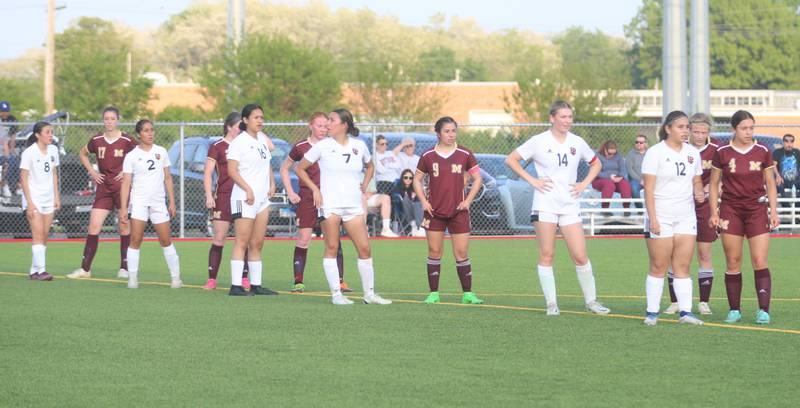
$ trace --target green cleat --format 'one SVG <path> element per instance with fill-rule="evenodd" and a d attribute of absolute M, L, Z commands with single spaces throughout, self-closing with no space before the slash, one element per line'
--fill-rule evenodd
<path fill-rule="evenodd" d="M 440 302 L 440 296 L 438 291 L 434 291 L 429 294 L 424 301 L 424 303 L 429 304 L 435 304 Z"/>
<path fill-rule="evenodd" d="M 769 313 L 763 310 L 764 309 L 759 309 L 759 310 L 756 315 L 756 319 L 755 323 L 761 325 L 771 324 L 770 323 L 771 319 Z"/>
<path fill-rule="evenodd" d="M 303 293 L 305 289 L 305 285 L 302 283 L 295 283 L 291 290 L 291 293 Z"/>
<path fill-rule="evenodd" d="M 723 321 L 726 323 L 736 323 L 741 321 L 741 312 L 738 310 L 730 310 L 725 320 Z"/>
<path fill-rule="evenodd" d="M 474 292 L 465 292 L 463 295 L 462 299 L 462 303 L 465 304 L 483 304 L 484 302 L 483 300 L 478 298 L 475 294 Z"/>

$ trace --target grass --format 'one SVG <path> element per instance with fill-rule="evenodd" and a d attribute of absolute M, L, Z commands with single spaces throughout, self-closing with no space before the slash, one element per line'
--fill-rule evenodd
<path fill-rule="evenodd" d="M 471 246 L 475 291 L 488 302 L 485 306 L 461 306 L 453 259 L 446 256 L 442 274 L 443 305 L 420 305 L 427 291 L 424 241 L 373 241 L 378 292 L 396 301 L 396 305 L 335 307 L 329 303 L 321 267 L 321 242 L 312 243 L 306 281 L 310 294 L 230 299 L 222 289 L 209 294 L 194 286 L 172 291 L 160 249 L 152 241 L 143 246 L 140 290 L 128 290 L 115 278 L 118 259 L 117 243 L 101 242 L 91 281 L 30 282 L 17 273 L 27 271 L 30 260 L 30 243 L 0 243 L 0 278 L 0 406 L 421 406 L 796 406 L 797 372 L 800 355 L 800 281 L 793 258 L 798 239 L 773 239 L 770 259 L 774 282 L 771 332 L 751 330 L 756 305 L 751 271 L 745 270 L 743 324 L 732 327 L 722 323 L 727 307 L 721 275 L 723 262 L 719 245 L 715 246 L 716 279 L 711 304 L 714 313 L 703 327 L 682 327 L 665 319 L 654 329 L 641 325 L 647 259 L 643 240 L 590 240 L 589 247 L 601 298 L 613 311 L 611 318 L 584 314 L 579 287 L 563 246 L 558 249 L 556 271 L 561 317 L 546 318 L 535 272 L 535 242 L 529 239 L 472 241 Z M 272 241 L 265 243 L 265 285 L 287 291 L 291 283 L 291 241 Z M 204 284 L 208 243 L 178 242 L 185 285 Z M 49 243 L 47 271 L 62 276 L 79 265 L 82 243 Z M 353 288 L 360 288 L 351 246 L 346 242 L 346 278 Z M 227 257 L 219 277 L 221 286 L 229 284 Z"/>

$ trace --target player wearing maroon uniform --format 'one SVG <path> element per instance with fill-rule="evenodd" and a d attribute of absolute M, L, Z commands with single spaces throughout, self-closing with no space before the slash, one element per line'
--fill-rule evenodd
<path fill-rule="evenodd" d="M 421 226 L 426 229 L 428 247 L 427 270 L 429 286 L 431 292 L 425 300 L 427 304 L 438 303 L 440 299 L 438 287 L 445 229 L 450 231 L 456 266 L 463 292 L 462 303 L 473 304 L 484 303 L 471 291 L 472 280 L 471 265 L 468 255 L 470 228 L 469 207 L 483 184 L 477 160 L 473 153 L 467 149 L 458 146 L 456 142 L 457 124 L 452 117 L 441 117 L 435 124 L 434 128 L 439 140 L 435 147 L 423 153 L 418 163 L 414 180 L 414 189 L 421 202 L 425 214 Z M 471 177 L 473 181 L 469 192 L 465 198 L 464 193 L 467 177 Z M 424 176 L 428 176 L 428 195 L 424 192 L 422 183 Z"/>
<path fill-rule="evenodd" d="M 227 153 L 229 145 L 240 133 L 239 125 L 242 116 L 237 112 L 232 112 L 227 116 L 223 125 L 224 137 L 210 146 L 208 152 L 204 172 L 204 187 L 206 198 L 206 207 L 211 209 L 211 215 L 213 231 L 212 244 L 209 251 L 208 264 L 208 282 L 202 287 L 206 290 L 216 290 L 216 281 L 226 238 L 232 221 L 231 216 L 230 197 L 233 186 L 233 181 L 227 174 Z M 242 286 L 246 289 L 250 288 L 247 263 L 244 264 Z M 216 188 L 212 190 L 213 175 L 216 170 L 217 177 Z M 245 250 L 245 259 L 247 259 L 247 250 Z"/>
<path fill-rule="evenodd" d="M 757 143 L 753 138 L 754 118 L 749 112 L 739 110 L 731 118 L 733 134 L 730 144 L 719 147 L 713 158 L 709 190 L 711 211 L 710 224 L 720 229 L 726 260 L 725 282 L 730 311 L 725 321 L 730 324 L 741 320 L 740 306 L 742 285 L 741 271 L 743 239 L 747 236 L 754 275 L 759 309 L 756 315 L 756 324 L 770 324 L 769 307 L 771 292 L 771 275 L 768 267 L 769 231 L 779 226 L 780 222 L 777 213 L 777 194 L 775 180 L 772 173 L 774 164 L 769 149 Z M 722 182 L 721 203 L 717 203 Z M 769 214 L 764 199 L 764 195 L 768 198 Z"/>
<path fill-rule="evenodd" d="M 85 147 L 81 149 L 79 154 L 81 162 L 96 185 L 95 201 L 91 210 L 88 230 L 80 268 L 67 275 L 68 278 L 78 279 L 91 277 L 91 265 L 97 250 L 101 228 L 109 213 L 120 206 L 120 192 L 123 173 L 122 168 L 125 155 L 136 147 L 137 143 L 129 136 L 117 128 L 119 117 L 119 111 L 114 107 L 107 107 L 103 112 L 104 132 L 93 137 Z M 120 266 L 118 277 L 123 278 L 128 278 L 126 255 L 130 240 L 130 226 L 120 220 L 119 224 L 120 242 Z M 89 153 L 95 154 L 98 170 L 94 169 L 89 159 Z"/>
<path fill-rule="evenodd" d="M 314 112 L 309 121 L 309 136 L 295 144 L 282 164 L 280 170 L 281 178 L 290 202 L 295 205 L 298 225 L 298 233 L 293 255 L 293 268 L 294 284 L 291 290 L 292 293 L 303 293 L 305 288 L 303 281 L 308 248 L 314 227 L 318 224 L 318 210 L 314 204 L 312 192 L 310 188 L 300 181 L 300 193 L 294 191 L 290 178 L 289 172 L 293 165 L 302 160 L 304 155 L 313 145 L 327 137 L 329 119 L 326 113 Z M 336 259 L 339 272 L 340 287 L 342 292 L 353 292 L 343 280 L 344 270 L 343 254 L 340 242 Z M 318 163 L 314 163 L 306 171 L 316 185 L 320 185 L 320 172 Z"/>

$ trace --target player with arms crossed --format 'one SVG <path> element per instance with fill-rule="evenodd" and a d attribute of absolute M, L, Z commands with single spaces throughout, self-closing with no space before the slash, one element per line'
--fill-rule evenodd
<path fill-rule="evenodd" d="M 432 304 L 440 302 L 439 281 L 445 229 L 450 232 L 457 273 L 463 290 L 462 303 L 469 304 L 480 304 L 484 302 L 472 292 L 472 274 L 468 251 L 470 232 L 470 220 L 469 207 L 483 184 L 477 160 L 472 152 L 456 144 L 457 122 L 452 117 L 442 117 L 436 121 L 434 128 L 439 140 L 436 146 L 422 154 L 418 163 L 413 183 L 415 192 L 420 199 L 425 216 L 421 224 L 426 231 L 428 245 L 427 272 L 430 292 L 424 303 Z M 467 176 L 474 179 L 469 192 L 465 198 L 464 193 Z M 422 184 L 424 176 L 429 176 L 428 193 L 426 197 Z"/>
<path fill-rule="evenodd" d="M 374 292 L 374 272 L 363 204 L 364 194 L 375 170 L 365 143 L 358 139 L 359 130 L 354 124 L 352 114 L 345 109 L 337 109 L 329 114 L 329 137 L 318 142 L 307 152 L 296 168 L 296 172 L 301 182 L 311 189 L 314 202 L 324 219 L 321 223 L 324 237 L 325 246 L 323 258 L 323 267 L 332 295 L 332 304 L 337 305 L 345 305 L 354 303 L 342 295 L 336 257 L 340 244 L 340 227 L 342 223 L 356 250 L 358 256 L 357 267 L 361 278 L 364 303 L 384 305 L 392 303 Z M 316 185 L 309 174 L 309 169 L 314 163 L 319 163 L 320 177 L 320 185 Z M 366 172 L 361 175 L 366 164 Z"/>
<path fill-rule="evenodd" d="M 81 162 L 96 185 L 95 199 L 91 212 L 81 266 L 66 277 L 73 279 L 91 278 L 91 266 L 98 247 L 99 235 L 104 222 L 109 213 L 115 209 L 120 210 L 120 194 L 122 175 L 122 167 L 125 155 L 136 147 L 136 142 L 125 133 L 117 128 L 120 115 L 118 110 L 113 107 L 107 107 L 103 111 L 104 132 L 94 136 L 86 146 L 81 149 L 79 155 Z M 120 268 L 117 276 L 121 278 L 128 278 L 126 255 L 130 240 L 130 226 L 120 221 L 118 226 L 120 235 Z M 94 169 L 89 159 L 89 153 L 95 154 L 98 170 Z"/>
<path fill-rule="evenodd" d="M 560 229 L 565 240 L 572 260 L 576 266 L 577 277 L 583 293 L 586 309 L 597 314 L 607 314 L 611 311 L 597 300 L 595 281 L 591 264 L 588 258 L 578 200 L 581 194 L 598 174 L 602 166 L 594 152 L 583 139 L 569 131 L 573 121 L 573 108 L 565 101 L 556 101 L 551 105 L 549 118 L 552 125 L 551 129 L 533 137 L 508 155 L 505 162 L 514 172 L 533 186 L 536 190 L 534 194 L 531 219 L 535 226 L 539 250 L 538 275 L 544 294 L 548 315 L 559 315 L 553 267 L 555 249 L 556 229 Z M 539 178 L 535 178 L 526 172 L 518 162 L 533 159 Z M 580 182 L 576 182 L 580 159 L 590 164 L 589 174 Z"/>
<path fill-rule="evenodd" d="M 770 230 L 778 227 L 780 223 L 777 211 L 777 190 L 772 168 L 774 164 L 770 150 L 754 141 L 753 135 L 755 120 L 751 113 L 741 110 L 734 113 L 731 119 L 733 136 L 729 144 L 719 147 L 713 158 L 710 185 L 711 226 L 719 227 L 726 260 L 725 284 L 730 310 L 724 322 L 733 323 L 741 321 L 741 298 L 742 284 L 741 269 L 743 240 L 747 237 L 749 245 L 759 309 L 756 315 L 756 324 L 770 324 L 769 311 L 771 292 L 771 276 L 768 264 Z M 721 183 L 721 203 L 717 204 Z M 763 200 L 766 195 L 768 204 Z"/>
<path fill-rule="evenodd" d="M 121 191 L 121 205 L 119 213 L 121 223 L 130 223 L 131 241 L 127 253 L 129 267 L 128 288 L 138 289 L 138 275 L 141 244 L 148 221 L 150 221 L 158 237 L 171 277 L 171 288 L 182 288 L 179 257 L 171 240 L 170 221 L 176 214 L 173 183 L 169 167 L 171 165 L 166 148 L 154 144 L 155 130 L 151 120 L 143 119 L 136 122 L 135 131 L 139 137 L 141 144 L 127 154 L 123 163 L 123 175 Z M 164 201 L 168 199 L 168 206 Z"/>

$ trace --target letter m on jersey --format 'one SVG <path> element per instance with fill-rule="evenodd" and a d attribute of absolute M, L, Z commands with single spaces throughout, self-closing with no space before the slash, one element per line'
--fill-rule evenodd
<path fill-rule="evenodd" d="M 460 164 L 452 164 L 451 167 L 451 173 L 458 174 L 462 173 L 462 165 Z"/>
<path fill-rule="evenodd" d="M 757 161 L 751 161 L 749 162 L 750 166 L 749 167 L 750 171 L 757 171 L 761 170 L 761 163 L 763 162 Z"/>
<path fill-rule="evenodd" d="M 114 149 L 113 156 L 116 157 L 124 157 L 124 150 L 122 149 Z"/>

